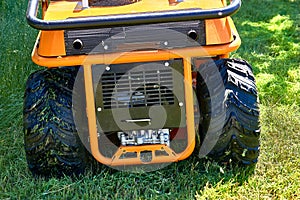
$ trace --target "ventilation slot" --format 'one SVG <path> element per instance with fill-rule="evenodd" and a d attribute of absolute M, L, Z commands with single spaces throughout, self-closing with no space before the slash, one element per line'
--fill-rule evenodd
<path fill-rule="evenodd" d="M 156 105 L 170 105 L 174 104 L 173 83 L 173 77 L 171 68 L 169 69 L 154 70 L 136 71 L 129 71 L 125 73 L 105 72 L 102 76 L 101 81 L 102 85 L 103 105 L 104 109 L 124 108 L 133 107 L 146 107 Z"/>

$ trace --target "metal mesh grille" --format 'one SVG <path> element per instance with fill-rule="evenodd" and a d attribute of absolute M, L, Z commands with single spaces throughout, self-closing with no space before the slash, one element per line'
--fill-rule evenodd
<path fill-rule="evenodd" d="M 155 105 L 170 105 L 174 104 L 173 83 L 172 68 L 155 70 L 137 71 L 129 71 L 125 73 L 105 72 L 102 76 L 101 81 L 102 85 L 103 105 L 104 109 L 122 108 L 135 107 L 145 107 Z"/>

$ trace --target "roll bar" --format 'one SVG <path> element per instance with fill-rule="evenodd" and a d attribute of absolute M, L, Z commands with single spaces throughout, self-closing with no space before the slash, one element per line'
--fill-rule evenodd
<path fill-rule="evenodd" d="M 197 8 L 193 9 L 186 9 L 171 11 L 164 11 L 148 12 L 128 14 L 107 15 L 103 16 L 96 16 L 76 18 L 71 18 L 63 20 L 44 20 L 37 18 L 37 12 L 39 8 L 39 0 L 29 0 L 28 5 L 26 16 L 28 24 L 34 28 L 41 30 L 62 30 L 67 29 L 90 28 L 99 28 L 119 26 L 125 26 L 146 24 L 159 23 L 180 21 L 201 20 L 205 19 L 222 18 L 233 14 L 238 11 L 241 5 L 241 0 L 233 0 L 229 5 L 225 7 L 205 10 Z"/>

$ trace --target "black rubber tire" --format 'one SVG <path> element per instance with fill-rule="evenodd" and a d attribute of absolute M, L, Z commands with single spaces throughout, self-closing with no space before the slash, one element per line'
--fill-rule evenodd
<path fill-rule="evenodd" d="M 60 177 L 66 175 L 78 175 L 84 173 L 87 161 L 86 157 L 87 153 L 78 136 L 74 122 L 72 112 L 72 91 L 75 79 L 78 69 L 75 67 L 65 67 L 67 68 L 45 69 L 31 74 L 26 83 L 26 89 L 24 97 L 23 123 L 24 127 L 24 135 L 25 149 L 28 166 L 33 175 L 47 177 L 51 176 Z"/>
<path fill-rule="evenodd" d="M 260 135 L 258 95 L 252 68 L 246 61 L 234 59 L 220 59 L 222 60 L 213 61 L 206 63 L 199 67 L 199 74 L 197 80 L 197 95 L 200 106 L 200 110 L 202 118 L 199 125 L 199 131 L 201 144 L 199 156 L 206 156 L 210 157 L 219 162 L 249 165 L 256 163 L 258 159 L 259 153 L 260 143 L 259 139 Z M 206 147 L 213 146 L 210 148 Z"/>

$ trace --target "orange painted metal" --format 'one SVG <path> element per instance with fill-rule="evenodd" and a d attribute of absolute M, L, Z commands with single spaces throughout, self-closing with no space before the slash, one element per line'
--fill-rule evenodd
<path fill-rule="evenodd" d="M 65 47 L 64 32 L 65 31 L 41 31 L 38 51 L 38 55 L 46 57 L 62 56 L 66 55 Z"/>
<path fill-rule="evenodd" d="M 84 81 L 85 85 L 86 103 L 86 110 L 88 121 L 88 126 L 90 138 L 91 153 L 98 161 L 104 164 L 109 165 L 111 164 L 111 159 L 104 157 L 99 151 L 98 137 L 96 123 L 95 105 L 94 94 L 92 78 L 92 72 L 91 65 L 85 65 L 83 66 L 84 70 Z"/>
<path fill-rule="evenodd" d="M 191 62 L 191 58 L 189 57 L 185 57 L 183 61 L 184 69 L 184 77 L 185 93 L 186 115 L 187 133 L 188 131 L 187 138 L 187 148 L 180 155 L 178 159 L 178 160 L 182 160 L 186 158 L 191 155 L 194 150 L 195 146 L 196 135 L 195 134 L 194 111 L 193 93 L 192 80 L 192 70 L 191 72 L 192 67 Z"/>
<path fill-rule="evenodd" d="M 206 28 L 206 41 L 207 45 L 203 46 L 176 49 L 154 50 L 148 50 L 128 52 L 121 52 L 101 54 L 66 56 L 64 36 L 64 31 L 42 31 L 40 32 L 32 53 L 32 59 L 36 64 L 50 68 L 64 66 L 83 66 L 86 98 L 86 109 L 90 141 L 91 152 L 95 159 L 104 164 L 112 166 L 147 164 L 173 162 L 184 159 L 191 155 L 195 147 L 196 134 L 195 134 L 193 85 L 191 59 L 194 57 L 228 57 L 230 52 L 237 50 L 241 43 L 240 38 L 230 17 L 220 19 L 205 20 Z M 99 151 L 101 144 L 98 139 L 96 111 L 95 108 L 95 100 L 92 76 L 92 65 L 97 64 L 118 64 L 123 63 L 148 62 L 176 59 L 177 58 L 183 58 L 186 120 L 187 142 L 186 149 L 180 153 L 176 153 L 172 148 L 162 144 L 135 146 L 120 146 L 111 158 L 105 156 Z M 49 5 L 43 4 L 43 15 L 45 20 L 56 20 L 77 17 L 108 15 L 116 14 L 137 13 L 152 11 L 159 11 L 183 9 L 196 8 L 201 8 L 206 9 L 223 7 L 226 1 L 222 0 L 207 1 L 191 0 L 175 3 L 170 0 L 141 0 L 139 2 L 124 6 L 110 7 L 94 7 L 78 11 L 78 1 L 51 1 Z M 151 161 L 142 161 L 141 156 L 143 151 L 150 151 L 152 156 Z M 122 156 L 129 152 L 134 153 L 138 156 L 131 158 L 123 158 Z M 169 156 L 156 155 L 156 151 L 165 151 Z"/>
<path fill-rule="evenodd" d="M 97 55 L 90 55 L 68 56 L 45 57 L 38 55 L 37 48 L 33 48 L 32 59 L 37 65 L 48 67 L 71 66 L 75 66 L 85 64 L 113 64 L 133 62 L 143 62 L 162 60 L 166 60 L 175 58 L 186 57 L 199 57 L 204 56 L 208 57 L 227 54 L 238 49 L 241 43 L 240 37 L 236 34 L 236 39 L 232 42 L 227 44 L 198 47 L 186 48 L 170 50 L 143 51 L 135 52 L 129 52 L 113 53 Z"/>
<path fill-rule="evenodd" d="M 220 51 L 219 49 L 222 48 L 222 55 L 226 50 L 228 54 L 230 52 L 236 49 L 226 48 L 226 46 L 219 46 L 215 47 L 216 52 L 208 45 L 216 45 L 229 44 L 233 41 L 233 37 L 232 30 L 235 30 L 235 28 L 230 17 L 225 19 L 207 20 L 205 21 L 206 25 L 206 41 L 207 45 L 201 48 L 207 48 L 208 55 L 218 55 Z M 64 37 L 64 31 L 41 31 L 41 35 L 39 44 L 38 53 L 39 56 L 50 57 L 66 56 Z M 238 32 L 234 32 L 236 36 Z M 46 65 L 41 65 L 44 66 Z"/>
<path fill-rule="evenodd" d="M 233 39 L 231 29 L 228 18 L 223 18 L 221 19 L 217 19 L 205 20 L 206 34 L 206 45 L 214 45 L 225 44 L 231 42 Z"/>
<path fill-rule="evenodd" d="M 209 9 L 214 8 L 219 8 L 224 6 L 222 1 L 199 1 L 195 0 L 185 1 L 171 5 L 168 0 L 141 0 L 139 2 L 124 6 L 106 7 L 93 7 L 88 9 L 84 9 L 79 12 L 75 9 L 79 6 L 77 1 L 52 1 L 48 6 L 44 5 L 43 9 L 48 9 L 44 11 L 45 13 L 45 20 L 58 20 L 70 18 L 93 16 L 133 13 L 141 13 L 149 11 L 154 11 L 175 10 L 197 8 Z M 206 39 L 207 45 L 224 44 L 230 43 L 233 38 L 231 31 L 234 27 L 233 23 L 230 23 L 230 17 L 226 17 L 228 18 L 205 20 L 206 26 Z M 39 46 L 38 55 L 46 57 L 59 56 L 66 56 L 63 31 L 42 31 Z M 54 39 L 48 39 L 52 37 Z"/>
<path fill-rule="evenodd" d="M 112 166 L 129 165 L 145 164 L 140 157 L 142 151 L 152 151 L 152 157 L 151 164 L 156 163 L 173 162 L 184 159 L 191 155 L 194 149 L 195 145 L 195 141 L 194 116 L 192 80 L 191 63 L 191 58 L 184 58 L 184 80 L 185 90 L 186 112 L 186 120 L 188 136 L 187 139 L 187 146 L 185 150 L 181 153 L 177 154 L 169 147 L 165 145 L 159 145 L 127 146 L 120 146 L 112 158 L 108 158 L 103 155 L 99 150 L 100 145 L 98 141 L 98 137 L 96 124 L 97 124 L 96 120 L 95 107 L 93 83 L 92 78 L 92 65 L 86 64 L 83 66 L 84 70 L 84 79 L 86 95 L 86 109 L 87 115 L 90 140 L 91 152 L 94 158 L 100 162 L 104 164 Z M 133 158 L 128 158 L 124 159 L 120 157 L 127 152 L 137 152 L 137 157 Z M 156 156 L 154 151 L 161 151 L 161 150 L 165 151 L 170 156 Z"/>
<path fill-rule="evenodd" d="M 122 146 L 120 147 L 112 158 L 111 166 L 131 165 L 146 164 L 150 164 L 165 163 L 174 162 L 178 161 L 178 155 L 169 147 L 165 145 L 157 144 L 158 145 L 153 145 L 133 146 Z M 141 160 L 141 153 L 145 151 L 150 151 L 152 157 L 150 161 L 148 162 Z M 138 156 L 131 158 L 122 158 L 122 154 L 123 155 L 129 152 L 138 154 L 136 155 Z M 159 156 L 155 155 L 155 151 L 162 151 L 166 152 L 169 156 Z"/>

